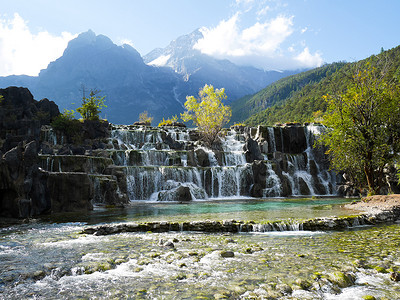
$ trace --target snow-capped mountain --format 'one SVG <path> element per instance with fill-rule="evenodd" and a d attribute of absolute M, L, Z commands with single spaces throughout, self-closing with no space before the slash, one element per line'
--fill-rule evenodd
<path fill-rule="evenodd" d="M 222 60 L 216 59 L 208 55 L 203 54 L 194 47 L 199 40 L 203 38 L 202 30 L 198 29 L 191 33 L 180 37 L 170 43 L 167 47 L 155 49 L 143 57 L 144 61 L 149 65 L 161 67 L 167 67 L 173 69 L 176 73 L 180 74 L 185 81 L 190 81 L 193 87 L 201 86 L 206 83 L 210 83 L 217 87 L 225 87 L 227 93 L 231 101 L 248 94 L 251 94 L 265 87 L 271 83 L 279 79 L 295 73 L 290 71 L 281 72 L 275 71 L 266 71 L 252 67 L 246 66 L 239 66 L 227 60 Z M 196 90 L 191 90 L 191 92 L 196 92 Z"/>

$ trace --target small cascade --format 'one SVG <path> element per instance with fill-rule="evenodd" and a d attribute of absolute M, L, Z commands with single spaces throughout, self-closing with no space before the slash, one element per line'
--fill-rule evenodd
<path fill-rule="evenodd" d="M 258 142 L 265 161 L 267 171 L 265 187 L 263 191 L 263 197 L 290 196 L 327 195 L 334 195 L 335 178 L 335 174 L 330 171 L 326 163 L 327 159 L 322 149 L 314 147 L 316 137 L 321 134 L 323 127 L 319 125 L 300 126 L 297 124 L 287 126 L 273 127 L 258 126 L 254 139 Z"/>
<path fill-rule="evenodd" d="M 61 134 L 58 136 L 51 126 L 47 125 L 43 125 L 41 129 L 41 140 L 48 143 L 53 146 L 62 145 L 64 142 L 65 137 Z"/>
<path fill-rule="evenodd" d="M 274 127 L 268 127 L 268 134 L 270 145 L 270 153 L 272 153 L 276 152 L 276 144 L 275 140 Z"/>
<path fill-rule="evenodd" d="M 247 162 L 243 150 L 245 139 L 243 134 L 238 134 L 235 130 L 231 129 L 227 134 L 223 140 L 222 145 L 224 153 L 225 164 L 229 166 L 245 165 Z"/>
<path fill-rule="evenodd" d="M 150 149 L 157 148 L 157 145 L 162 144 L 162 140 L 161 133 L 159 130 L 148 129 L 147 127 L 141 127 L 133 129 L 128 126 L 118 126 L 117 129 L 112 130 L 111 135 L 111 141 L 117 141 L 118 145 L 121 147 L 129 149 L 139 149 L 141 148 L 146 149 Z"/>
<path fill-rule="evenodd" d="M 303 229 L 303 224 L 300 222 L 293 221 L 291 222 L 273 222 L 262 224 L 252 224 L 250 229 L 249 227 L 248 230 L 250 232 L 259 232 L 257 233 L 273 232 L 298 231 L 302 231 Z"/>
<path fill-rule="evenodd" d="M 263 191 L 263 196 L 264 198 L 271 197 L 279 197 L 281 194 L 282 187 L 280 178 L 279 177 L 275 172 L 273 169 L 270 161 L 266 161 L 267 170 L 266 183 L 266 187 Z"/>
<path fill-rule="evenodd" d="M 308 158 L 307 170 L 310 174 L 314 175 L 318 174 L 317 181 L 316 179 L 315 185 L 318 185 L 319 193 L 323 192 L 327 195 L 331 195 L 334 194 L 333 190 L 333 186 L 336 185 L 336 177 L 333 172 L 329 171 L 328 167 L 321 164 L 321 160 L 315 156 L 319 154 L 321 157 L 321 153 L 316 153 L 315 147 L 314 149 L 315 138 L 321 134 L 324 129 L 323 126 L 310 125 L 305 127 L 306 137 L 308 147 L 307 147 L 306 151 Z"/>

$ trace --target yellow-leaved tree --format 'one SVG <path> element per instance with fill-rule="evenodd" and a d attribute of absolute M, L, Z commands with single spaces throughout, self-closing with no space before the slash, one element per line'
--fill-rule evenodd
<path fill-rule="evenodd" d="M 225 89 L 216 89 L 211 85 L 206 84 L 199 92 L 199 97 L 198 99 L 193 96 L 187 96 L 185 104 L 186 111 L 181 116 L 182 120 L 186 122 L 192 120 L 197 127 L 205 144 L 209 147 L 212 147 L 220 137 L 223 126 L 229 122 L 232 115 L 232 111 L 230 107 L 223 104 L 222 101 L 226 99 Z"/>

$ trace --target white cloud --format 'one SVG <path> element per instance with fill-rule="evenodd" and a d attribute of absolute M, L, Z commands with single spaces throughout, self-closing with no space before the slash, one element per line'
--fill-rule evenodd
<path fill-rule="evenodd" d="M 121 45 L 127 44 L 128 45 L 134 48 L 135 48 L 134 45 L 134 44 L 130 39 L 122 38 L 121 40 L 120 38 L 118 44 Z"/>
<path fill-rule="evenodd" d="M 261 9 L 257 11 L 257 15 L 260 17 L 266 15 L 269 10 L 271 9 L 270 6 L 266 6 Z"/>
<path fill-rule="evenodd" d="M 235 63 L 245 65 L 252 65 L 259 68 L 284 70 L 285 69 L 307 68 L 320 66 L 323 61 L 319 53 L 312 54 L 305 45 L 298 49 L 293 46 L 286 45 L 284 44 L 289 43 L 289 39 L 293 39 L 294 27 L 294 16 L 288 16 L 280 15 L 261 21 L 260 20 L 245 28 L 241 28 L 241 18 L 247 17 L 247 12 L 238 12 L 227 20 L 222 20 L 215 28 L 201 28 L 204 37 L 194 45 L 195 49 L 199 50 L 203 53 L 221 59 L 228 59 Z M 239 0 L 237 2 L 251 3 L 251 1 Z"/>
<path fill-rule="evenodd" d="M 216 27 L 211 29 L 205 28 L 201 28 L 204 38 L 199 40 L 194 47 L 203 53 L 217 57 L 228 56 L 260 55 L 272 55 L 283 41 L 292 33 L 292 18 L 278 17 L 267 23 L 256 23 L 250 27 L 240 30 L 238 24 L 239 14 L 237 13 L 227 21 L 223 20 Z"/>
<path fill-rule="evenodd" d="M 46 68 L 49 63 L 61 56 L 69 41 L 77 36 L 67 32 L 62 32 L 60 36 L 55 36 L 46 31 L 41 31 L 34 35 L 28 27 L 26 21 L 18 14 L 14 14 L 13 19 L 8 19 L 4 18 L 0 19 L 0 76 L 15 75 L 20 75 L 22 74 L 34 76 L 38 75 L 40 70 Z"/>
<path fill-rule="evenodd" d="M 295 60 L 299 62 L 300 64 L 301 65 L 305 67 L 312 66 L 319 66 L 323 64 L 323 60 L 321 56 L 318 52 L 314 54 L 311 54 L 308 48 L 309 47 L 305 47 L 303 51 L 295 57 Z"/>
<path fill-rule="evenodd" d="M 301 33 L 303 34 L 304 33 L 308 30 L 308 27 L 304 27 L 306 28 L 301 29 Z"/>

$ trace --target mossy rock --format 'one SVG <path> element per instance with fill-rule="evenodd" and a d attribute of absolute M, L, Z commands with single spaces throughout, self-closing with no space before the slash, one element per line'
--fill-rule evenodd
<path fill-rule="evenodd" d="M 384 268 L 380 266 L 375 266 L 374 269 L 379 273 L 388 273 L 388 271 Z"/>
<path fill-rule="evenodd" d="M 362 299 L 367 300 L 376 300 L 376 298 L 374 296 L 370 295 L 366 295 L 362 297 Z"/>
<path fill-rule="evenodd" d="M 296 285 L 300 287 L 303 290 L 307 290 L 311 288 L 312 286 L 312 284 L 308 281 L 304 279 L 303 279 L 300 278 L 295 281 Z"/>
<path fill-rule="evenodd" d="M 281 293 L 285 295 L 290 294 L 292 293 L 292 289 L 289 285 L 282 283 L 281 284 L 277 284 L 275 287 L 276 290 Z"/>
<path fill-rule="evenodd" d="M 214 299 L 228 299 L 230 298 L 230 294 L 227 292 L 222 292 L 214 294 Z"/>
<path fill-rule="evenodd" d="M 355 277 L 350 274 L 346 274 L 342 272 L 338 271 L 337 272 L 331 273 L 328 275 L 329 279 L 332 283 L 337 285 L 341 288 L 345 288 L 353 285 L 355 281 Z"/>

